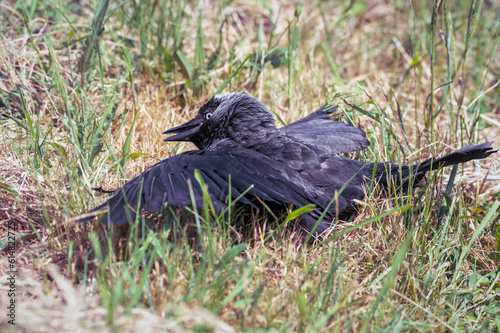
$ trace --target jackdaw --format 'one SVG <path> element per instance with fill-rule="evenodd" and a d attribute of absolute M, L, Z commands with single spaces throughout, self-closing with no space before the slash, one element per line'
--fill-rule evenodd
<path fill-rule="evenodd" d="M 299 225 L 307 231 L 321 234 L 330 227 L 333 219 L 352 209 L 355 200 L 363 200 L 368 182 L 373 181 L 386 186 L 392 181 L 404 187 L 412 186 L 430 170 L 486 157 L 495 152 L 491 149 L 492 142 L 467 146 L 441 158 L 432 158 L 413 166 L 399 165 L 388 162 L 378 163 L 367 163 L 339 155 L 365 149 L 369 144 L 365 131 L 342 122 L 332 120 L 331 114 L 337 109 L 327 104 L 304 118 L 280 128 L 276 128 L 274 116 L 261 102 L 248 94 L 232 93 L 214 96 L 200 108 L 197 116 L 184 124 L 166 131 L 164 134 L 175 134 L 164 141 L 188 141 L 194 143 L 199 150 L 189 151 L 166 159 L 154 165 L 128 182 L 105 202 L 89 212 L 79 222 L 89 221 L 101 213 L 106 213 L 99 220 L 104 223 L 123 224 L 135 220 L 137 212 L 157 213 L 163 210 L 166 204 L 173 206 L 191 205 L 195 200 L 197 207 L 202 207 L 204 198 L 200 184 L 195 178 L 196 169 L 202 177 L 215 210 L 222 211 L 227 207 L 230 195 L 233 202 L 238 198 L 237 205 L 248 205 L 259 208 L 261 202 L 274 207 L 289 204 L 300 207 L 313 203 L 315 209 L 301 218 Z M 317 222 L 324 211 L 323 220 Z"/>

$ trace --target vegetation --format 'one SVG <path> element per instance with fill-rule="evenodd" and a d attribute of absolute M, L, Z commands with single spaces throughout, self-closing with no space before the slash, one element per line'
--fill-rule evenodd
<path fill-rule="evenodd" d="M 298 119 L 327 102 L 339 103 L 345 120 L 367 131 L 372 146 L 354 157 L 369 161 L 389 161 L 408 164 L 470 144 L 500 139 L 500 20 L 500 2 L 476 0 L 444 1 L 395 1 L 388 3 L 366 0 L 298 4 L 267 1 L 178 2 L 174 1 L 6 1 L 0 3 L 0 190 L 1 246 L 6 255 L 9 227 L 15 225 L 16 245 L 17 326 L 11 326 L 3 316 L 0 330 L 47 331 L 133 331 L 146 329 L 172 331 L 293 331 L 356 332 L 445 331 L 449 332 L 500 331 L 500 165 L 498 156 L 430 174 L 425 185 L 405 195 L 396 187 L 383 191 L 373 187 L 353 220 L 335 222 L 330 235 L 313 242 L 295 228 L 292 212 L 250 212 L 231 207 L 226 213 L 214 214 L 209 205 L 166 211 L 164 216 L 143 216 L 129 227 L 115 228 L 74 224 L 74 219 L 107 197 L 99 192 L 113 190 L 163 158 L 195 148 L 189 144 L 163 143 L 161 132 L 191 118 L 208 98 L 217 91 L 247 91 L 266 103 L 282 125 Z M 2 280 L 0 303 L 6 307 L 8 283 Z M 5 254 L 0 261 L 2 277 L 11 269 Z"/>

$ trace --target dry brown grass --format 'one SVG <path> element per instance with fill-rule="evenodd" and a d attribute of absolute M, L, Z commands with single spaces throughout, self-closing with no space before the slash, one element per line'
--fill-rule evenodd
<path fill-rule="evenodd" d="M 122 308 L 117 309 L 114 315 L 116 319 L 111 326 L 107 319 L 108 314 L 107 310 L 101 306 L 98 297 L 89 296 L 90 292 L 83 287 L 75 288 L 73 284 L 60 273 L 59 267 L 45 263 L 43 267 L 37 267 L 40 273 L 34 276 L 33 269 L 20 269 L 18 273 L 18 285 L 21 291 L 18 295 L 18 311 L 19 315 L 15 327 L 3 321 L 0 325 L 2 332 L 52 332 L 56 331 L 69 332 L 138 332 L 185 332 L 186 330 L 203 329 L 215 332 L 227 333 L 236 332 L 233 328 L 220 320 L 215 315 L 204 309 L 179 307 L 171 309 L 172 313 L 176 315 L 176 320 L 168 320 L 145 309 L 134 309 L 129 313 L 125 313 Z M 1 290 L 3 296 L 8 288 L 2 285 Z M 1 269 L 3 276 L 5 270 Z M 39 279 L 44 276 L 44 280 Z"/>

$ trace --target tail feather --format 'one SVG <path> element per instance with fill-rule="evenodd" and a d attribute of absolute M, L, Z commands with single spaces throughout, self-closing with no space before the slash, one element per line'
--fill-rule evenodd
<path fill-rule="evenodd" d="M 493 141 L 475 145 L 470 145 L 457 150 L 443 157 L 437 158 L 431 158 L 419 164 L 410 165 L 410 166 L 393 164 L 386 162 L 376 164 L 375 178 L 381 185 L 386 186 L 391 182 L 395 182 L 403 187 L 403 191 L 407 191 L 410 186 L 415 187 L 426 174 L 427 172 L 449 166 L 467 162 L 473 160 L 484 159 L 499 150 L 493 150 L 492 145 Z"/>
<path fill-rule="evenodd" d="M 493 150 L 492 145 L 493 141 L 492 141 L 481 144 L 475 145 L 469 145 L 453 152 L 443 157 L 439 158 L 431 158 L 418 165 L 417 170 L 417 174 L 425 173 L 428 171 L 435 170 L 444 167 L 462 163 L 478 159 L 483 159 L 494 153 L 498 152 L 498 150 Z"/>
<path fill-rule="evenodd" d="M 410 185 L 410 178 L 413 178 L 412 186 L 417 186 L 420 180 L 425 176 L 428 171 L 436 170 L 444 167 L 467 162 L 473 160 L 483 159 L 486 158 L 492 154 L 498 152 L 498 150 L 493 150 L 492 145 L 493 141 L 492 141 L 476 145 L 469 145 L 440 158 L 431 158 L 419 164 L 409 166 L 404 166 L 401 171 L 403 180 L 402 185 L 405 191 Z"/>

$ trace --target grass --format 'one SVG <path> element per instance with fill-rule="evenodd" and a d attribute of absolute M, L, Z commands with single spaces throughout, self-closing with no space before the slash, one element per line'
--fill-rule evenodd
<path fill-rule="evenodd" d="M 9 271 L 7 239 L 9 225 L 16 227 L 16 328 L 26 332 L 62 330 L 133 331 L 140 329 L 204 332 L 213 331 L 396 331 L 500 331 L 500 224 L 499 219 L 500 165 L 498 156 L 429 174 L 426 184 L 405 195 L 397 188 L 371 188 L 353 221 L 335 221 L 330 235 L 313 243 L 294 229 L 293 211 L 246 212 L 233 206 L 228 211 L 214 215 L 207 200 L 204 207 L 173 209 L 158 217 L 140 217 L 129 227 L 113 228 L 75 224 L 72 220 L 107 197 L 92 189 L 113 190 L 161 159 L 195 148 L 189 144 L 165 144 L 160 133 L 193 117 L 204 102 L 217 90 L 249 92 L 263 101 L 283 124 L 297 120 L 330 100 L 341 105 L 345 120 L 367 131 L 371 144 L 368 150 L 351 155 L 358 159 L 410 164 L 473 143 L 495 140 L 500 137 L 499 45 L 500 41 L 499 3 L 488 1 L 395 2 L 382 4 L 372 1 L 326 2 L 298 5 L 259 1 L 231 1 L 195 4 L 185 1 L 84 2 L 30 1 L 0 3 L 0 124 L 0 209 L 3 256 L 0 262 L 1 273 Z M 6 307 L 9 284 L 2 280 L 0 302 Z M 0 326 L 4 332 L 14 329 L 3 316 Z"/>

